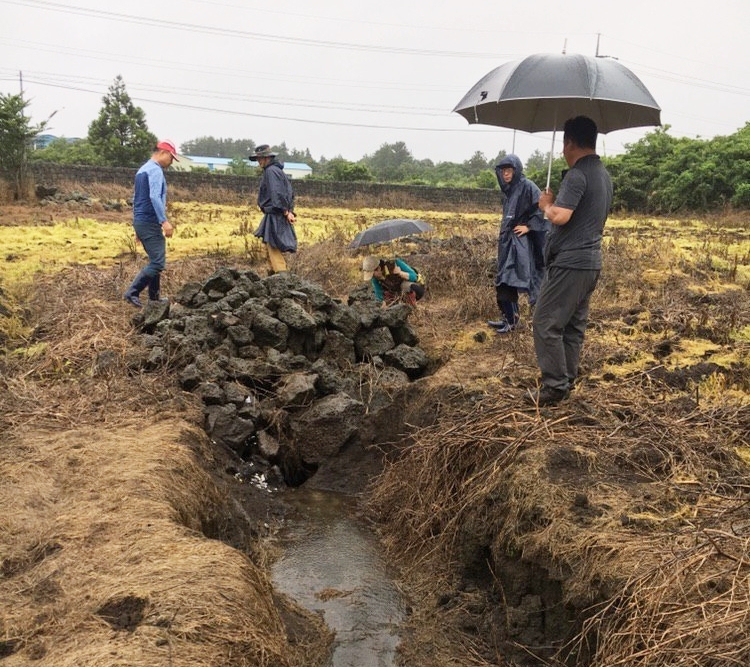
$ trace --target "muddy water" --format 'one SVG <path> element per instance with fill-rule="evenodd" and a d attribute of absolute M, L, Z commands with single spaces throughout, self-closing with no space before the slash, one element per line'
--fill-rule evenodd
<path fill-rule="evenodd" d="M 321 614 L 325 622 L 336 633 L 330 667 L 390 667 L 395 665 L 395 653 L 398 642 L 398 627 L 404 612 L 402 599 L 382 558 L 381 550 L 374 536 L 356 516 L 355 501 L 349 496 L 300 488 L 288 491 L 285 498 L 295 509 L 280 534 L 283 555 L 275 564 L 272 571 L 272 580 L 275 587 L 293 599 L 302 607 Z"/>

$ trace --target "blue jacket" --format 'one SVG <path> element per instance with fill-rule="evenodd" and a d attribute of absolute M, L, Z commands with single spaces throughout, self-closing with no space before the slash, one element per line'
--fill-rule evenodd
<path fill-rule="evenodd" d="M 133 220 L 141 222 L 151 222 L 159 224 L 167 220 L 166 207 L 166 198 L 167 192 L 166 181 L 162 167 L 156 162 L 151 159 L 140 167 L 135 177 L 133 204 Z"/>

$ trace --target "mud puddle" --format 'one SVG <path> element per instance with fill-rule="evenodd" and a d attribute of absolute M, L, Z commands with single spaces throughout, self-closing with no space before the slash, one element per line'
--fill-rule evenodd
<path fill-rule="evenodd" d="M 283 554 L 272 567 L 272 580 L 274 587 L 308 610 L 321 614 L 326 624 L 336 633 L 329 667 L 392 667 L 395 663 L 399 625 L 404 615 L 404 602 L 382 557 L 382 550 L 374 535 L 357 516 L 356 500 L 344 495 L 300 487 L 286 493 L 284 500 L 294 509 L 277 537 Z"/>

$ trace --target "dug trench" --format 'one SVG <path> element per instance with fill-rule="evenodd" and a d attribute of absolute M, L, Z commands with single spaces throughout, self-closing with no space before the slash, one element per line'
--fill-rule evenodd
<path fill-rule="evenodd" d="M 5 360 L 3 471 L 2 504 L 6 508 L 0 586 L 4 609 L 0 657 L 6 665 L 264 665 L 286 667 L 329 664 L 336 639 L 320 614 L 307 610 L 270 584 L 280 528 L 295 519 L 294 490 L 311 489 L 352 497 L 355 503 L 341 507 L 375 535 L 406 599 L 396 663 L 411 666 L 670 664 L 680 650 L 747 655 L 747 642 L 705 643 L 705 607 L 696 620 L 695 600 L 709 601 L 724 619 L 748 607 L 742 556 L 749 521 L 741 444 L 750 441 L 748 410 L 743 404 L 699 405 L 683 387 L 674 393 L 653 374 L 637 373 L 622 383 L 585 378 L 568 403 L 541 412 L 522 400 L 535 375 L 528 335 L 495 341 L 474 332 L 466 352 L 445 356 L 433 342 L 423 349 L 419 333 L 430 334 L 430 321 L 406 306 L 383 310 L 358 291 L 342 303 L 311 282 L 290 275 L 261 278 L 251 271 L 218 268 L 204 280 L 184 283 L 171 304 L 155 304 L 133 318 L 134 336 L 124 338 L 122 306 L 95 298 L 120 283 L 112 272 L 79 267 L 39 284 L 27 307 L 36 314 L 33 342 L 46 344 L 42 354 L 17 366 Z M 643 651 L 644 641 L 651 651 L 645 663 L 622 662 Z M 733 369 L 735 381 L 748 386 L 747 367 Z M 321 590 L 320 598 L 348 592 Z"/>
<path fill-rule="evenodd" d="M 353 291 L 346 303 L 333 299 L 317 285 L 288 273 L 264 278 L 253 272 L 221 268 L 204 282 L 184 284 L 172 304 L 151 304 L 133 320 L 146 351 L 139 366 L 148 371 L 167 367 L 177 374 L 181 388 L 200 398 L 206 432 L 212 444 L 227 455 L 222 473 L 239 484 L 229 483 L 243 513 L 222 527 L 203 525 L 204 535 L 239 545 L 248 528 L 236 531 L 231 527 L 263 516 L 260 547 L 278 544 L 275 535 L 302 508 L 302 519 L 316 512 L 310 501 L 300 503 L 293 490 L 305 486 L 326 493 L 311 496 L 313 505 L 335 503 L 332 492 L 358 501 L 336 505 L 355 519 L 373 521 L 367 503 L 385 466 L 398 458 L 399 451 L 414 446 L 414 433 L 434 425 L 443 405 L 452 405 L 463 413 L 478 397 L 441 383 L 437 364 L 419 346 L 418 334 L 408 320 L 414 309 L 401 303 L 383 310 L 366 288 Z M 518 664 L 538 664 L 553 657 L 579 628 L 580 610 L 563 604 L 562 583 L 549 574 L 546 566 L 508 555 L 493 563 L 488 536 L 463 544 L 461 591 L 436 590 L 436 604 L 450 613 L 465 592 L 486 593 L 485 610 L 502 608 L 503 623 L 495 623 L 483 653 L 489 664 L 511 659 Z M 457 624 L 460 632 L 481 638 L 489 628 L 481 629 L 468 616 Z M 395 664 L 374 646 L 374 655 L 357 655 L 356 663 Z M 323 578 L 314 596 L 348 596 L 352 591 L 333 590 Z M 347 537 L 342 537 L 339 560 L 328 567 L 343 569 L 347 566 Z M 289 637 L 293 637 L 300 620 L 282 614 Z M 296 577 L 312 576 L 313 563 L 301 564 Z M 357 618 L 361 633 L 372 634 L 366 619 Z M 341 650 L 341 641 L 334 640 L 334 665 L 347 663 L 335 661 L 335 650 Z"/>

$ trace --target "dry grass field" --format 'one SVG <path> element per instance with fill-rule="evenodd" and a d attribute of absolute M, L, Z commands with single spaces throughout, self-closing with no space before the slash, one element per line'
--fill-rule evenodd
<path fill-rule="evenodd" d="M 483 320 L 496 316 L 491 281 L 497 217 L 494 213 L 309 206 L 300 201 L 298 231 L 301 244 L 291 269 L 343 299 L 357 283 L 361 256 L 345 247 L 358 230 L 388 217 L 419 217 L 435 225 L 434 236 L 394 246 L 427 276 L 428 293 L 411 319 L 437 371 L 414 385 L 414 429 L 394 451 L 367 491 L 367 510 L 400 573 L 400 585 L 412 602 L 400 655 L 408 667 L 523 664 L 726 667 L 750 663 L 750 256 L 749 219 L 740 215 L 666 220 L 615 217 L 607 225 L 605 269 L 594 299 L 579 384 L 568 402 L 539 412 L 523 403 L 524 392 L 537 381 L 530 332 L 491 336 Z M 127 211 L 103 206 L 128 195 L 103 189 L 88 204 L 0 206 L 0 341 L 4 347 L 0 365 L 0 658 L 4 665 L 148 666 L 325 665 L 330 638 L 320 620 L 273 594 L 262 541 L 274 508 L 222 474 L 227 461 L 201 430 L 201 407 L 166 371 L 136 372 L 128 360 L 141 343 L 120 296 L 144 259 L 133 240 Z M 166 295 L 227 265 L 265 269 L 261 249 L 252 234 L 258 213 L 243 203 L 198 204 L 180 192 L 170 210 L 178 230 L 169 244 Z"/>

